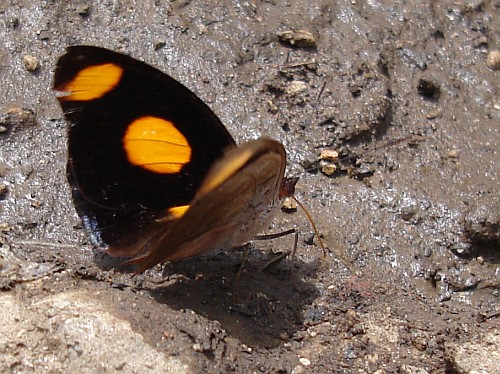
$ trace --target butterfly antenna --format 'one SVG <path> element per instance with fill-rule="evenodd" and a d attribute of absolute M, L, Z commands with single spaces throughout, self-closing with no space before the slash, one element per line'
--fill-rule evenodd
<path fill-rule="evenodd" d="M 293 195 L 292 196 L 294 200 L 300 207 L 305 213 L 314 231 L 315 235 L 317 238 L 321 248 L 322 248 L 324 256 L 325 258 L 327 252 L 316 225 L 311 215 L 304 205 Z"/>

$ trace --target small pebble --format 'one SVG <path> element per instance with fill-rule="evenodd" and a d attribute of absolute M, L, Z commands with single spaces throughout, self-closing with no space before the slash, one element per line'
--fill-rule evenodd
<path fill-rule="evenodd" d="M 156 51 L 161 49 L 165 47 L 166 46 L 166 42 L 162 40 L 159 40 L 154 42 L 154 50 Z"/>
<path fill-rule="evenodd" d="M 305 358 L 299 358 L 299 362 L 304 366 L 308 366 L 311 365 L 311 361 L 309 359 Z"/>
<path fill-rule="evenodd" d="M 0 115 L 0 133 L 8 131 L 8 129 L 16 127 L 23 125 L 34 125 L 36 122 L 35 114 L 32 110 L 18 107 L 14 107 L 9 109 L 5 112 Z"/>
<path fill-rule="evenodd" d="M 400 215 L 403 220 L 408 221 L 412 219 L 416 214 L 417 213 L 417 209 L 416 206 L 410 205 L 411 206 L 406 206 L 402 207 Z"/>
<path fill-rule="evenodd" d="M 85 18 L 89 16 L 91 11 L 91 9 L 90 5 L 86 4 L 81 6 L 77 9 L 77 12 L 81 17 Z"/>
<path fill-rule="evenodd" d="M 9 18 L 8 17 L 7 23 L 8 27 L 12 27 L 10 28 L 15 29 L 19 27 L 19 18 L 14 16 Z"/>
<path fill-rule="evenodd" d="M 477 48 L 483 46 L 487 46 L 488 44 L 488 38 L 486 35 L 482 35 L 477 38 L 475 38 L 473 42 L 475 47 Z"/>
<path fill-rule="evenodd" d="M 6 185 L 2 183 L 0 183 L 0 198 L 1 198 L 5 197 L 6 193 L 7 195 L 8 189 L 7 185 Z"/>
<path fill-rule="evenodd" d="M 499 70 L 500 68 L 500 51 L 496 50 L 494 50 L 489 52 L 486 58 L 486 64 L 490 69 L 495 70 Z"/>
<path fill-rule="evenodd" d="M 436 110 L 431 110 L 431 111 L 427 113 L 426 118 L 430 120 L 433 119 L 437 118 L 441 116 L 441 111 L 438 109 L 434 109 Z"/>
<path fill-rule="evenodd" d="M 253 349 L 244 344 L 242 344 L 242 350 L 250 354 L 253 352 Z"/>
<path fill-rule="evenodd" d="M 51 35 L 49 31 L 50 30 L 45 29 L 43 30 L 38 30 L 36 31 L 36 35 L 37 35 L 39 40 L 49 40 Z"/>
<path fill-rule="evenodd" d="M 278 32 L 278 37 L 280 41 L 288 43 L 293 46 L 308 48 L 316 47 L 316 41 L 314 35 L 310 31 L 304 30 L 288 30 L 286 31 Z"/>
<path fill-rule="evenodd" d="M 320 169 L 322 173 L 328 176 L 330 176 L 334 175 L 337 169 L 337 167 L 335 164 L 321 160 L 320 163 Z"/>
<path fill-rule="evenodd" d="M 458 152 L 455 150 L 450 150 L 447 155 L 448 155 L 449 158 L 457 158 L 458 156 Z"/>
<path fill-rule="evenodd" d="M 305 370 L 304 366 L 300 365 L 297 365 L 294 369 L 293 367 L 291 374 L 301 374 L 305 372 Z"/>
<path fill-rule="evenodd" d="M 338 161 L 339 157 L 339 155 L 337 151 L 331 150 L 323 150 L 320 154 L 320 158 L 321 160 L 332 161 Z"/>
<path fill-rule="evenodd" d="M 307 90 L 307 85 L 304 81 L 294 80 L 289 83 L 285 90 L 285 93 L 292 95 L 296 95 Z"/>
<path fill-rule="evenodd" d="M 37 57 L 30 55 L 25 55 L 23 58 L 23 62 L 25 66 L 28 71 L 32 72 L 38 69 L 39 65 L 38 66 L 38 61 Z"/>
<path fill-rule="evenodd" d="M 289 335 L 285 332 L 281 332 L 279 336 L 281 340 L 285 341 L 289 340 Z"/>
<path fill-rule="evenodd" d="M 120 371 L 124 369 L 126 365 L 126 362 L 122 362 L 116 365 L 115 365 L 114 369 L 117 371 Z"/>
<path fill-rule="evenodd" d="M 293 212 L 297 211 L 297 204 L 295 200 L 291 197 L 286 197 L 283 202 L 282 206 L 282 210 L 286 212 Z"/>
<path fill-rule="evenodd" d="M 30 205 L 34 208 L 37 209 L 41 207 L 43 203 L 37 200 L 33 200 Z"/>
<path fill-rule="evenodd" d="M 483 244 L 496 246 L 496 248 L 500 248 L 500 201 L 497 199 L 486 195 L 470 202 L 462 220 L 463 230 L 466 237 L 471 241 L 477 244 Z"/>
<path fill-rule="evenodd" d="M 279 109 L 277 105 L 275 104 L 270 100 L 267 101 L 268 107 L 269 112 L 274 114 L 278 112 Z"/>

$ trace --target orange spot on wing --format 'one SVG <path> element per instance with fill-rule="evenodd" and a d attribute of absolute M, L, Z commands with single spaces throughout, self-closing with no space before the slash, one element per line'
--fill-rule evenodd
<path fill-rule="evenodd" d="M 168 213 L 175 218 L 179 218 L 182 217 L 189 208 L 189 205 L 182 205 L 184 206 L 179 206 L 170 208 L 168 209 Z"/>
<path fill-rule="evenodd" d="M 129 162 L 134 165 L 139 166 L 151 172 L 163 174 L 171 174 L 178 173 L 186 163 L 190 162 L 192 150 L 187 140 L 179 130 L 175 127 L 173 123 L 161 118 L 150 116 L 144 116 L 132 122 L 127 129 L 123 141 L 124 148 Z"/>
<path fill-rule="evenodd" d="M 123 68 L 117 65 L 110 63 L 91 66 L 81 70 L 72 80 L 63 86 L 58 88 L 59 91 L 67 92 L 67 95 L 59 97 L 59 101 L 88 101 L 100 98 L 115 88 L 120 81 L 123 74 Z"/>

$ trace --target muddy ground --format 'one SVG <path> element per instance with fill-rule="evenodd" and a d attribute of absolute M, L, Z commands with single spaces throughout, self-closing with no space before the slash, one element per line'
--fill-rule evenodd
<path fill-rule="evenodd" d="M 169 1 L 11 1 L 0 1 L 0 229 L 0 366 L 5 373 L 112 372 L 134 373 L 203 372 L 325 373 L 329 372 L 458 373 L 499 373 L 500 325 L 499 152 L 500 85 L 499 66 L 500 1 L 431 1 L 417 2 L 371 1 Z M 72 204 L 65 174 L 66 150 L 65 121 L 50 86 L 56 61 L 69 44 L 94 44 L 133 55 L 180 80 L 213 108 L 238 142 L 266 135 L 282 141 L 288 152 L 288 174 L 300 176 L 297 197 L 309 207 L 329 252 L 325 259 L 304 213 L 280 212 L 267 233 L 296 228 L 301 231 L 297 256 L 264 269 L 271 251 L 286 252 L 294 245 L 291 237 L 254 242 L 242 275 L 236 276 L 242 253 L 240 249 L 157 268 L 135 277 L 121 263 L 92 248 Z M 341 160 L 319 163 L 323 150 L 336 150 Z"/>

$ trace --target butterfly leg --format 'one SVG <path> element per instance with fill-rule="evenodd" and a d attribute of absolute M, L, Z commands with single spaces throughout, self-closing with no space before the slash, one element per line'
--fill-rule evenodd
<path fill-rule="evenodd" d="M 251 244 L 248 243 L 244 245 L 245 248 L 243 253 L 241 263 L 239 269 L 237 273 L 237 278 L 239 278 L 240 277 L 242 273 L 244 268 L 244 264 L 249 250 L 251 245 Z"/>
<path fill-rule="evenodd" d="M 274 258 L 270 260 L 263 266 L 262 270 L 264 271 L 274 265 L 278 263 L 283 259 L 287 257 L 292 252 L 292 259 L 294 261 L 298 243 L 299 232 L 295 229 L 291 229 L 280 233 L 265 235 L 256 237 L 255 239 L 260 240 L 264 240 L 278 238 L 287 235 L 291 234 L 295 234 L 294 237 L 294 243 L 292 251 L 287 251 Z"/>

